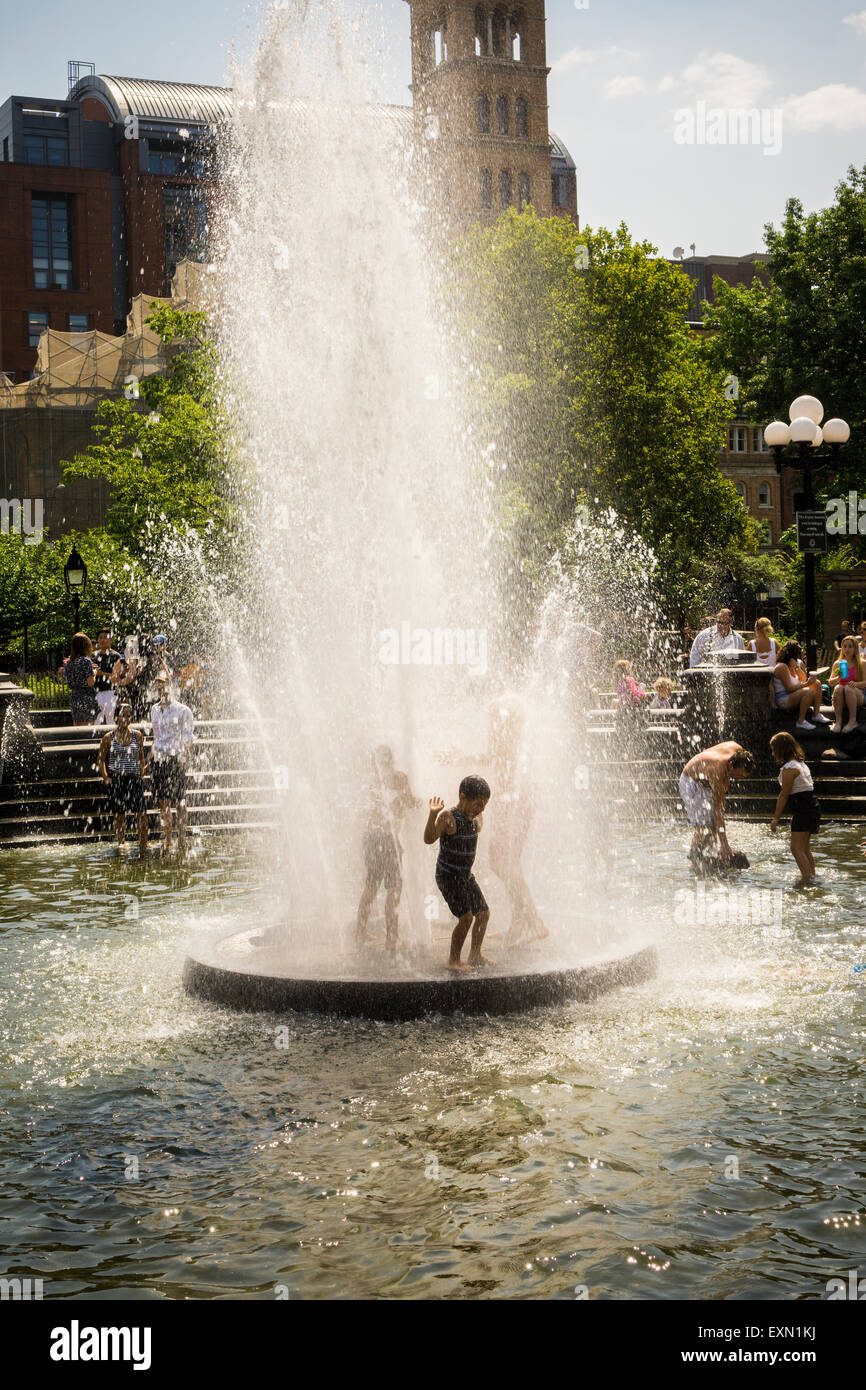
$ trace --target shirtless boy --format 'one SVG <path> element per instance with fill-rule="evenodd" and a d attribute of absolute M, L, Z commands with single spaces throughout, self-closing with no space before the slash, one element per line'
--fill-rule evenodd
<path fill-rule="evenodd" d="M 753 755 L 735 742 L 727 741 L 699 752 L 687 763 L 679 780 L 679 792 L 694 831 L 691 854 L 701 853 L 718 840 L 720 863 L 729 864 L 733 856 L 725 831 L 725 802 L 731 779 L 741 779 L 751 774 L 755 767 Z"/>
<path fill-rule="evenodd" d="M 458 805 L 446 811 L 441 797 L 431 797 L 428 820 L 423 836 L 425 844 L 441 843 L 436 867 L 436 882 L 452 914 L 458 919 L 452 934 L 448 968 L 457 971 L 492 963 L 480 953 L 489 918 L 489 907 L 472 872 L 484 810 L 490 797 L 490 787 L 483 777 L 472 775 L 464 778 L 459 785 Z M 468 962 L 461 962 L 461 950 L 471 926 L 472 933 Z"/>

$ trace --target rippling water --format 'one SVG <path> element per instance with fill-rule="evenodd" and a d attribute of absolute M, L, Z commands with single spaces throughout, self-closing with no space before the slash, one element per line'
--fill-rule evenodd
<path fill-rule="evenodd" d="M 736 840 L 759 866 L 738 877 L 739 889 L 770 891 L 763 899 L 728 898 L 722 921 L 708 921 L 715 898 L 696 895 L 680 831 L 656 829 L 625 843 L 607 867 L 605 897 L 582 904 L 601 924 L 636 920 L 658 943 L 662 965 L 657 981 L 595 1002 L 503 1019 L 439 1019 L 399 1025 L 230 1014 L 186 997 L 178 984 L 186 948 L 197 934 L 227 932 L 272 915 L 251 848 L 237 842 L 195 850 L 185 863 L 121 861 L 107 846 L 4 852 L 0 858 L 2 1112 L 0 1273 L 43 1276 L 46 1297 L 211 1298 L 293 1298 L 574 1297 L 579 1286 L 602 1298 L 812 1298 L 825 1296 L 826 1281 L 862 1264 L 864 1215 L 862 1115 L 866 977 L 866 870 L 855 827 L 830 828 L 816 840 L 821 885 L 797 892 L 785 842 L 760 827 L 738 826 Z"/>

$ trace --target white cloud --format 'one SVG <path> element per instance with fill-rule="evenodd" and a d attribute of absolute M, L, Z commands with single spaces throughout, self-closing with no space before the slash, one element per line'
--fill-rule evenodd
<path fill-rule="evenodd" d="M 866 10 L 846 16 L 842 22 L 854 28 L 857 33 L 866 35 Z"/>
<path fill-rule="evenodd" d="M 605 96 L 609 99 L 632 96 L 647 91 L 645 79 L 637 75 L 619 75 L 609 80 L 605 86 Z"/>
<path fill-rule="evenodd" d="M 842 84 L 830 84 L 813 90 L 798 97 L 789 98 L 783 105 L 785 121 L 798 129 L 812 131 L 828 126 L 841 130 L 849 130 L 866 125 L 866 93 L 856 88 Z"/>
<path fill-rule="evenodd" d="M 592 49 L 576 47 L 568 51 L 552 62 L 551 69 L 553 74 L 587 64 L 595 64 L 608 60 L 616 60 L 620 63 L 635 63 L 641 60 L 642 56 L 638 51 L 624 49 L 614 45 L 598 49 Z"/>
<path fill-rule="evenodd" d="M 730 108 L 749 108 L 757 105 L 759 97 L 770 87 L 770 78 L 765 68 L 733 54 L 720 51 L 710 54 L 703 52 L 682 72 L 682 79 L 696 99 L 702 99 L 709 105 Z"/>
<path fill-rule="evenodd" d="M 661 79 L 657 85 L 658 92 L 663 93 L 672 90 L 676 85 L 673 77 L 668 74 Z"/>

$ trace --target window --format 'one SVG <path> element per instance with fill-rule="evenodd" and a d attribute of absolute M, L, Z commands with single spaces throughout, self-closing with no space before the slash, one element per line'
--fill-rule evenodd
<path fill-rule="evenodd" d="M 491 208 L 493 200 L 492 174 L 489 168 L 482 168 L 480 172 L 480 199 L 482 208 Z"/>
<path fill-rule="evenodd" d="M 734 486 L 740 498 L 745 505 L 747 505 L 747 492 L 745 483 L 741 481 L 734 481 Z"/>
<path fill-rule="evenodd" d="M 438 66 L 447 60 L 447 46 L 445 28 L 445 24 L 442 20 L 434 29 L 433 34 L 433 57 L 435 66 Z"/>
<path fill-rule="evenodd" d="M 746 452 L 747 448 L 747 430 L 743 427 L 732 427 L 728 433 L 728 446 L 729 452 Z"/>
<path fill-rule="evenodd" d="M 49 317 L 47 312 L 30 312 L 28 315 L 28 340 L 30 348 L 37 348 L 41 333 L 49 327 Z"/>
<path fill-rule="evenodd" d="M 486 13 L 482 6 L 477 6 L 475 10 L 475 52 L 477 57 L 487 55 L 489 51 L 488 40 L 488 26 Z"/>
<path fill-rule="evenodd" d="M 766 445 L 762 428 L 756 428 L 753 433 L 754 437 L 754 451 L 764 453 L 769 452 L 768 446 Z"/>
<path fill-rule="evenodd" d="M 552 177 L 552 195 L 553 205 L 557 207 L 568 208 L 568 178 L 566 174 L 562 173 L 555 173 Z"/>
<path fill-rule="evenodd" d="M 9 138 L 4 136 L 3 143 L 3 162 L 9 162 Z"/>
<path fill-rule="evenodd" d="M 148 145 L 148 171 L 155 174 L 203 177 L 207 176 L 207 146 L 200 140 L 179 142 L 166 140 L 149 140 Z"/>
<path fill-rule="evenodd" d="M 203 194 L 194 188 L 181 186 L 164 185 L 163 193 L 166 271 L 166 291 L 170 291 L 171 281 L 178 263 L 183 260 L 201 261 L 207 258 L 208 248 L 208 217 L 207 204 Z"/>
<path fill-rule="evenodd" d="M 520 97 L 516 99 L 515 108 L 515 133 L 518 138 L 529 138 L 529 127 L 528 106 L 527 102 L 524 98 Z"/>
<path fill-rule="evenodd" d="M 497 134 L 502 135 L 509 135 L 509 108 L 507 96 L 501 95 L 497 97 L 496 104 Z"/>
<path fill-rule="evenodd" d="M 521 210 L 531 201 L 531 192 L 530 177 L 528 173 L 522 172 L 518 176 L 518 209 Z"/>
<path fill-rule="evenodd" d="M 759 506 L 764 507 L 769 507 L 771 503 L 770 485 L 766 482 L 762 482 L 759 486 Z"/>
<path fill-rule="evenodd" d="M 34 283 L 36 288 L 72 289 L 72 256 L 69 197 L 34 195 L 32 201 L 32 224 Z"/>
<path fill-rule="evenodd" d="M 67 133 L 51 135 L 25 131 L 23 138 L 24 154 L 24 162 L 28 164 L 45 164 L 59 166 L 69 166 L 69 142 Z"/>
<path fill-rule="evenodd" d="M 477 100 L 477 122 L 479 134 L 490 134 L 490 118 L 491 114 L 490 105 L 490 100 L 487 95 L 481 94 Z"/>
<path fill-rule="evenodd" d="M 500 207 L 504 209 L 508 208 L 512 203 L 512 178 L 510 172 L 506 170 L 501 170 L 499 177 L 499 191 Z"/>
<path fill-rule="evenodd" d="M 761 521 L 759 524 L 763 534 L 759 543 L 762 548 L 771 546 L 773 542 L 772 537 L 772 529 L 771 524 L 767 521 Z"/>
<path fill-rule="evenodd" d="M 76 314 L 70 313 L 68 316 L 68 331 L 72 333 L 83 333 L 89 331 L 89 314 Z"/>

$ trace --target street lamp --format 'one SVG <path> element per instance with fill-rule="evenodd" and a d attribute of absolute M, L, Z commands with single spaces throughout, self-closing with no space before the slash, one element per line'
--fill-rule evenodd
<path fill-rule="evenodd" d="M 826 552 L 826 518 L 823 512 L 815 512 L 812 473 L 838 457 L 841 449 L 850 437 L 850 428 L 843 419 L 834 418 L 821 425 L 824 413 L 822 403 L 813 396 L 804 395 L 797 398 L 789 408 L 790 426 L 779 420 L 771 423 L 764 429 L 764 441 L 774 454 L 777 473 L 781 475 L 785 467 L 797 468 L 803 475 L 803 510 L 797 513 L 798 549 L 804 554 L 807 668 L 811 672 L 817 665 L 815 606 L 815 552 Z M 796 448 L 798 458 L 796 462 L 784 456 L 789 444 Z M 829 446 L 830 453 L 816 453 L 822 443 Z"/>
<path fill-rule="evenodd" d="M 75 632 L 80 630 L 80 604 L 86 588 L 87 572 L 87 566 L 74 545 L 72 551 L 64 567 L 64 579 L 67 591 L 71 595 L 75 614 Z"/>

